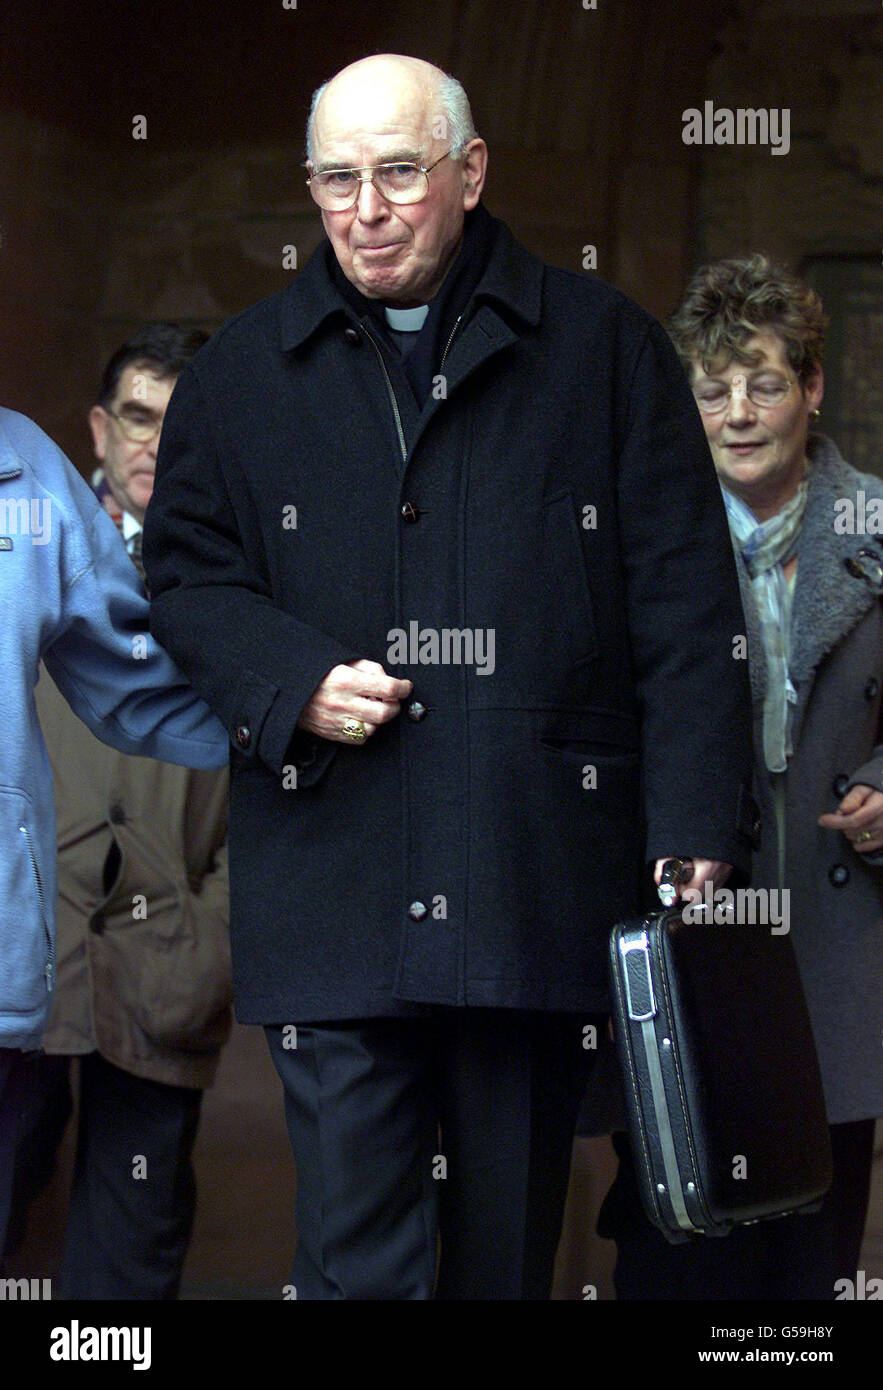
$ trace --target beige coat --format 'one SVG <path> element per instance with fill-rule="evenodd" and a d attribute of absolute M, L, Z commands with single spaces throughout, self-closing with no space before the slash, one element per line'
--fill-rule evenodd
<path fill-rule="evenodd" d="M 35 697 L 54 775 L 58 842 L 57 982 L 52 1014 L 42 1045 L 48 1053 L 69 1055 L 98 1050 L 105 1059 L 131 1074 L 168 1084 L 205 1088 L 214 1079 L 220 1050 L 230 1031 L 232 994 L 228 930 L 227 827 L 228 773 L 200 771 L 118 753 L 97 740 L 71 711 L 43 669 Z M 114 839 L 120 852 L 117 870 L 106 892 L 102 875 Z"/>

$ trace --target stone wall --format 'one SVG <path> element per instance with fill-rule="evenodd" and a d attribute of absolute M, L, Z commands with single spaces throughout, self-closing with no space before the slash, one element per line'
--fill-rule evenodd
<path fill-rule="evenodd" d="M 284 248 L 294 246 L 301 265 L 320 237 L 318 217 L 303 182 L 303 119 L 312 86 L 358 53 L 390 49 L 422 53 L 463 79 L 492 154 L 486 201 L 536 251 L 555 263 L 583 271 L 583 247 L 595 247 L 597 271 L 661 317 L 675 307 L 690 269 L 701 259 L 760 245 L 792 260 L 813 253 L 877 249 L 881 216 L 881 93 L 875 77 L 883 20 L 872 0 L 730 0 L 710 10 L 705 0 L 598 0 L 595 10 L 573 0 L 524 0 L 506 7 L 487 0 L 434 0 L 430 14 L 413 0 L 388 0 L 382 7 L 343 0 L 297 8 L 235 6 L 219 26 L 211 0 L 180 0 L 181 22 L 169 32 L 127 30 L 125 9 L 112 32 L 84 0 L 80 23 L 52 37 L 64 91 L 41 82 L 43 39 L 33 24 L 18 52 L 31 55 L 31 76 L 19 66 L 9 109 L 0 108 L 0 219 L 3 225 L 0 372 L 2 399 L 32 414 L 83 464 L 85 414 L 104 358 L 126 335 L 152 317 L 175 317 L 210 328 L 289 280 Z M 789 106 L 792 148 L 786 158 L 750 146 L 697 149 L 682 142 L 682 112 L 710 98 L 719 106 Z M 135 111 L 148 115 L 148 139 L 130 138 Z M 332 8 L 339 26 L 322 22 Z M 120 72 L 120 51 L 133 61 Z"/>
<path fill-rule="evenodd" d="M 879 4 L 823 0 L 790 0 L 761 6 L 741 0 L 732 19 L 719 33 L 719 52 L 710 65 L 706 84 L 698 94 L 726 107 L 789 107 L 791 128 L 790 151 L 781 157 L 752 146 L 709 147 L 703 150 L 697 245 L 698 256 L 713 258 L 759 248 L 793 263 L 818 253 L 880 252 L 883 222 L 883 84 L 880 80 L 880 59 L 883 52 L 883 13 Z"/>
<path fill-rule="evenodd" d="M 88 456 L 84 410 L 95 389 L 99 331 L 96 312 L 107 260 L 101 152 L 81 137 L 13 111 L 1 110 L 0 115 L 0 285 L 0 402 L 30 415 L 82 465 Z"/>

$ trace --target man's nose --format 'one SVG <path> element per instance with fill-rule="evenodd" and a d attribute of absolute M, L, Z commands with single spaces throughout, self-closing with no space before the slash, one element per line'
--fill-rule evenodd
<path fill-rule="evenodd" d="M 386 202 L 376 190 L 372 181 L 364 178 L 360 183 L 359 194 L 357 201 L 357 212 L 360 221 L 372 221 L 383 215 L 387 208 Z"/>

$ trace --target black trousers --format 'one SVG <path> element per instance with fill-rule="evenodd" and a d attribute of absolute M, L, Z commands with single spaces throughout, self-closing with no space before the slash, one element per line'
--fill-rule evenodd
<path fill-rule="evenodd" d="M 77 1141 L 59 1289 L 63 1299 L 174 1299 L 177 1295 L 195 1214 L 196 1186 L 192 1158 L 203 1091 L 145 1080 L 119 1069 L 95 1052 L 79 1057 L 80 1078 Z M 51 1176 L 56 1152 L 72 1110 L 69 1057 L 41 1055 L 32 1077 L 27 1119 L 17 1145 L 10 1248 L 22 1230 L 27 1205 Z"/>
<path fill-rule="evenodd" d="M 603 1204 L 598 1221 L 598 1233 L 617 1241 L 617 1258 L 614 1279 L 618 1300 L 834 1300 L 837 1279 L 855 1280 L 868 1206 L 873 1152 L 874 1119 L 830 1126 L 834 1173 L 833 1185 L 816 1214 L 792 1215 L 737 1228 L 722 1238 L 693 1237 L 685 1244 L 671 1245 L 644 1215 L 628 1140 L 624 1134 L 614 1135 L 614 1145 L 621 1161 L 617 1176 Z"/>
<path fill-rule="evenodd" d="M 0 1048 L 0 1258 L 6 1248 L 8 1227 L 10 1220 L 13 1201 L 15 1158 L 27 1123 L 29 1100 L 32 1090 L 34 1073 L 38 1056 L 36 1052 L 24 1052 L 19 1049 Z"/>
<path fill-rule="evenodd" d="M 295 1048 L 290 1027 L 266 1028 L 270 1051 L 284 1086 L 288 1127 L 297 1168 L 296 1220 L 298 1239 L 292 1274 L 297 1299 L 548 1299 L 566 1194 L 576 1113 L 595 1052 L 586 1045 L 585 1024 L 602 1031 L 598 1016 L 465 1008 L 436 1010 L 431 1018 L 369 1020 L 297 1027 Z"/>

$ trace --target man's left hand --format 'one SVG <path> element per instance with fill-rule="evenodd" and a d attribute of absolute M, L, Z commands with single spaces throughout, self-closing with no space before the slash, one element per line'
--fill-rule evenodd
<path fill-rule="evenodd" d="M 678 885 L 679 897 L 685 888 L 696 889 L 701 893 L 706 882 L 711 882 L 713 886 L 719 886 L 726 882 L 732 871 L 733 866 L 727 862 L 696 858 L 691 860 L 694 866 L 691 877 Z M 664 865 L 673 855 L 656 861 L 654 873 L 654 882 L 659 885 Z M 679 857 L 685 859 L 691 856 L 681 855 Z"/>
<path fill-rule="evenodd" d="M 824 827 L 842 831 L 858 853 L 875 853 L 883 848 L 883 793 L 865 784 L 857 784 L 847 792 L 836 812 L 824 814 L 818 818 L 818 824 Z"/>

